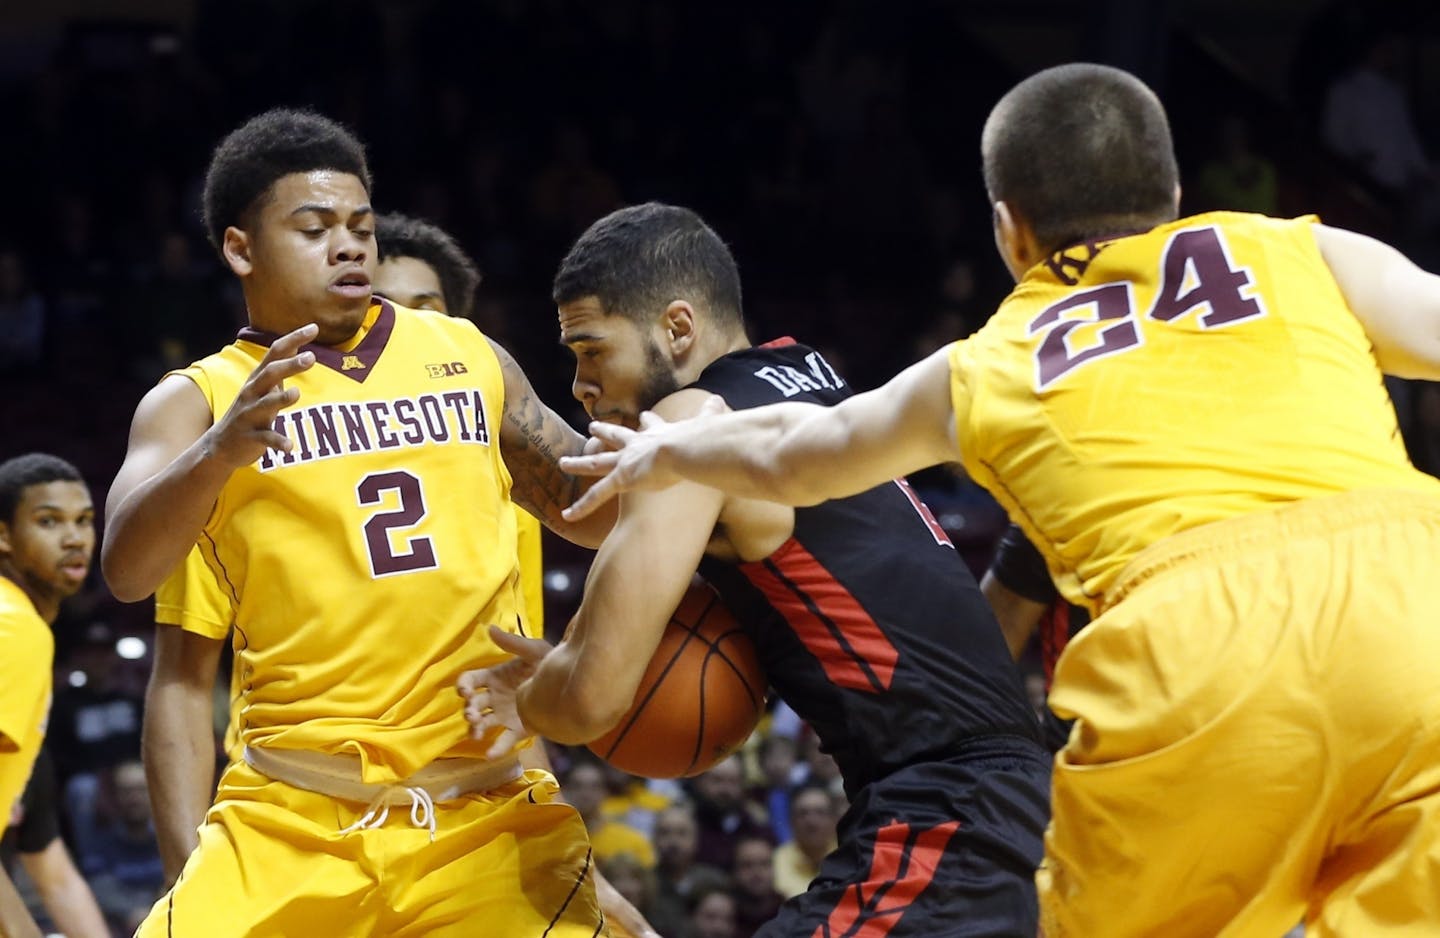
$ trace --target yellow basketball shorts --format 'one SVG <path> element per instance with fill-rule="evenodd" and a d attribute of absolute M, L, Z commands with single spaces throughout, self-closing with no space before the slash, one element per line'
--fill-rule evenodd
<path fill-rule="evenodd" d="M 1308 937 L 1440 936 L 1440 499 L 1412 493 L 1366 492 L 1313 500 L 1181 533 L 1145 551 L 1128 566 L 1102 614 L 1070 644 L 1058 665 L 1050 704 L 1077 723 L 1056 762 L 1045 860 L 1037 876 L 1047 938 L 1126 938 L 1130 936 L 1276 938 L 1304 918 Z"/>
<path fill-rule="evenodd" d="M 408 809 L 395 808 L 382 827 L 339 833 L 362 818 L 367 806 L 275 782 L 241 762 L 226 768 L 217 797 L 200 830 L 200 842 L 173 889 L 156 903 L 136 934 L 138 938 L 350 938 L 357 936 L 469 938 L 588 938 L 608 934 L 595 895 L 592 864 L 584 825 L 575 809 L 555 799 L 559 788 L 548 773 L 533 771 L 499 788 L 435 804 L 436 834 L 412 824 Z"/>

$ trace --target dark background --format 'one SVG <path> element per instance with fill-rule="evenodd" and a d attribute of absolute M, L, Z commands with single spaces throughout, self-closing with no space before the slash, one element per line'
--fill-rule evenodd
<path fill-rule="evenodd" d="M 0 457 L 47 449 L 78 464 L 100 503 L 121 460 L 133 405 L 161 374 L 225 344 L 245 318 L 238 288 L 204 241 L 197 196 L 210 147 L 239 121 L 272 105 L 307 105 L 346 122 L 367 142 L 375 175 L 375 206 L 425 216 L 453 232 L 485 271 L 475 318 L 518 357 L 543 397 L 578 422 L 583 415 L 569 397 L 570 359 L 559 347 L 548 282 L 568 243 L 595 218 L 621 205 L 654 198 L 693 206 L 731 243 L 741 268 L 752 339 L 791 334 L 819 348 L 862 389 L 982 323 L 1010 285 L 993 249 L 977 151 L 987 109 L 1021 76 L 1064 60 L 1099 60 L 1132 69 L 1158 90 L 1170 111 L 1185 183 L 1184 212 L 1231 206 L 1202 171 L 1225 160 L 1226 126 L 1248 139 L 1248 157 L 1271 165 L 1277 182 L 1268 209 L 1280 214 L 1320 213 L 1326 221 L 1387 238 L 1435 270 L 1435 226 L 1412 210 L 1416 200 L 1370 180 L 1363 166 L 1327 151 L 1319 130 L 1327 90 L 1378 32 L 1393 30 L 1400 57 L 1394 69 L 1427 152 L 1440 150 L 1440 7 L 1420 0 L 1327 3 L 1272 0 L 1109 0 L 1105 2 L 887 0 L 737 0 L 712 4 L 628 0 L 233 0 L 229 2 L 0 0 L 0 345 Z M 116 604 L 97 576 L 57 622 L 57 715 L 100 699 L 134 705 L 104 752 L 62 732 L 55 737 L 60 779 L 134 753 L 149 641 L 117 656 L 117 639 L 151 635 L 151 604 Z M 973 565 L 983 566 L 1004 519 L 985 495 L 942 471 L 928 474 L 925 492 Z M 1433 387 L 1396 383 L 1392 389 L 1417 463 L 1440 469 L 1440 398 Z M 586 561 L 584 553 L 549 542 L 550 626 L 563 626 Z M 15 340 L 37 316 L 44 329 L 37 345 Z"/>

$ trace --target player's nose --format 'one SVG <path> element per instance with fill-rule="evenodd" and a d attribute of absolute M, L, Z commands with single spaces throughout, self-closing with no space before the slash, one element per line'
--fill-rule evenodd
<path fill-rule="evenodd" d="M 572 394 L 576 400 L 582 404 L 588 412 L 593 412 L 593 405 L 598 399 L 600 391 L 598 385 L 577 375 L 572 384 Z"/>

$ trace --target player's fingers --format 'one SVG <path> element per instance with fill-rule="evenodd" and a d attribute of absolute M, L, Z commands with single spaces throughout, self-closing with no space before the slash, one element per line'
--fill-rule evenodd
<path fill-rule="evenodd" d="M 606 422 L 595 421 L 590 424 L 588 429 L 591 436 L 602 441 L 608 446 L 619 448 L 623 446 L 637 435 L 637 432 L 623 426 Z"/>
<path fill-rule="evenodd" d="M 616 483 L 617 475 L 610 474 L 601 479 L 592 486 L 577 500 L 561 512 L 566 521 L 574 522 L 582 520 L 592 514 L 608 501 L 619 493 L 620 488 Z"/>
<path fill-rule="evenodd" d="M 251 397 L 259 397 L 278 386 L 282 386 L 285 379 L 300 374 L 313 366 L 316 360 L 313 352 L 307 351 L 295 355 L 263 364 L 255 370 L 247 380 L 246 389 Z"/>
<path fill-rule="evenodd" d="M 642 431 L 651 430 L 665 425 L 669 422 L 653 412 L 648 410 L 642 412 L 639 416 L 639 424 Z"/>
<path fill-rule="evenodd" d="M 583 456 L 572 456 L 562 457 L 559 462 L 561 470 L 579 476 L 606 476 L 618 465 L 620 458 L 620 451 L 606 451 Z"/>
<path fill-rule="evenodd" d="M 261 362 L 262 365 L 285 358 L 291 357 L 306 344 L 314 340 L 318 334 L 318 325 L 314 323 L 309 323 L 294 330 L 280 337 L 272 342 Z"/>
<path fill-rule="evenodd" d="M 258 432 L 258 437 L 267 449 L 287 454 L 294 446 L 294 442 L 289 438 L 283 435 L 267 429 Z"/>
<path fill-rule="evenodd" d="M 696 416 L 716 416 L 729 412 L 729 408 L 723 398 L 718 395 L 713 395 L 708 398 L 697 412 Z"/>
<path fill-rule="evenodd" d="M 461 695 L 469 697 L 488 685 L 490 678 L 490 669 L 482 668 L 463 672 L 457 681 L 457 690 Z"/>
<path fill-rule="evenodd" d="M 485 755 L 486 759 L 497 759 L 509 753 L 520 739 L 520 735 L 511 728 L 504 728 L 488 748 Z"/>
<path fill-rule="evenodd" d="M 551 649 L 549 643 L 541 639 L 535 639 L 507 631 L 496 625 L 490 625 L 489 632 L 491 639 L 498 647 L 515 655 L 528 662 L 539 662 Z"/>

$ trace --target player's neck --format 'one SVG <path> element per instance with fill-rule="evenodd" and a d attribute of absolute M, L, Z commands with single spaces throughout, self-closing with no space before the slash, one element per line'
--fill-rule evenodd
<path fill-rule="evenodd" d="M 752 347 L 750 340 L 743 334 L 714 333 L 700 340 L 703 344 L 699 354 L 690 356 L 688 361 L 677 370 L 676 378 L 679 387 L 685 387 L 697 381 L 706 368 L 720 358 L 737 351 L 745 350 Z"/>
<path fill-rule="evenodd" d="M 43 586 L 28 579 L 9 560 L 0 560 L 0 575 L 14 584 L 25 594 L 39 616 L 48 624 L 53 624 L 58 615 L 60 598 L 44 588 Z"/>

